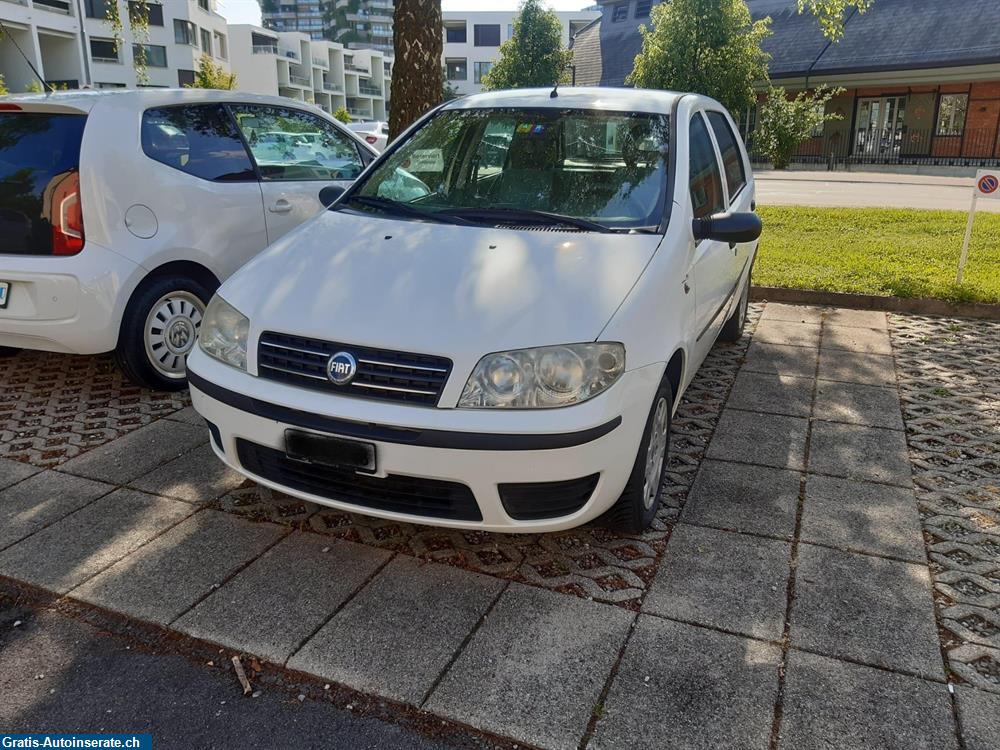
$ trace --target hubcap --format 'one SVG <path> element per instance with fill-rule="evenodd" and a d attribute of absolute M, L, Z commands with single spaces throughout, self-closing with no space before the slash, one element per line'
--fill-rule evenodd
<path fill-rule="evenodd" d="M 194 346 L 204 313 L 205 307 L 202 301 L 192 293 L 184 291 L 175 291 L 163 296 L 153 305 L 147 318 L 144 330 L 144 341 L 147 356 L 150 362 L 160 374 L 172 379 L 184 378 L 186 371 L 186 358 Z"/>
<path fill-rule="evenodd" d="M 646 456 L 643 497 L 645 507 L 647 510 L 653 507 L 659 495 L 659 486 L 666 454 L 668 423 L 668 404 L 666 398 L 660 398 L 657 403 L 651 427 L 651 432 Z"/>

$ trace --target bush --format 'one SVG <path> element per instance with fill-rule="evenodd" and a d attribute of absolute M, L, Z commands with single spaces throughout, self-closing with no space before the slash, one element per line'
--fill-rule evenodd
<path fill-rule="evenodd" d="M 843 89 L 828 89 L 822 86 L 813 92 L 801 92 L 793 99 L 789 99 L 784 89 L 772 87 L 765 102 L 761 105 L 759 124 L 754 136 L 757 149 L 771 160 L 775 169 L 782 170 L 787 168 L 793 155 L 800 145 L 809 139 L 814 131 L 826 122 L 841 119 L 839 114 L 825 112 L 826 104 L 835 96 L 841 93 Z"/>

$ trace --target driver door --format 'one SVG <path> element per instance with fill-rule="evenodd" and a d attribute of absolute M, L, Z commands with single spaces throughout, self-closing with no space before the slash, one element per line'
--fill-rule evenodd
<path fill-rule="evenodd" d="M 269 245 L 324 209 L 319 196 L 322 189 L 331 185 L 347 188 L 362 171 L 364 164 L 357 144 L 351 137 L 323 118 L 301 110 L 268 105 L 234 104 L 231 109 L 257 165 L 261 179 L 267 233 Z"/>

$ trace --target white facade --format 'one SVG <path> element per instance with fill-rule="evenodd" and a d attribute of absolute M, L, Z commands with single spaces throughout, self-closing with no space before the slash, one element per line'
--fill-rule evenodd
<path fill-rule="evenodd" d="M 516 11 L 451 11 L 443 13 L 444 30 L 443 61 L 448 81 L 460 94 L 472 94 L 482 90 L 481 79 L 500 56 L 499 45 L 512 36 Z M 568 47 L 571 36 L 582 28 L 600 17 L 600 11 L 582 10 L 575 12 L 556 12 L 563 26 L 562 40 L 564 47 Z"/>
<path fill-rule="evenodd" d="M 86 82 L 84 50 L 81 21 L 76 0 L 0 0 L 0 16 L 10 35 L 0 38 L 0 72 L 4 77 L 7 88 L 12 92 L 23 92 L 38 81 L 19 51 L 18 47 L 46 80 L 65 84 L 72 89 Z"/>

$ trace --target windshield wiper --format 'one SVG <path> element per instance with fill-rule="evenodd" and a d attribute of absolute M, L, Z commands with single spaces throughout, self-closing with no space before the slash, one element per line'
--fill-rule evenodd
<path fill-rule="evenodd" d="M 376 209 L 391 215 L 408 216 L 443 223 L 467 223 L 459 217 L 453 217 L 441 216 L 439 212 L 433 211 L 425 211 L 411 206 L 405 203 L 381 197 L 354 195 L 344 201 L 342 205 L 354 203 L 367 207 Z"/>
<path fill-rule="evenodd" d="M 567 226 L 593 232 L 607 233 L 614 232 L 613 228 L 586 219 L 531 209 L 497 208 L 479 207 L 481 208 L 462 208 L 439 211 L 434 214 L 475 221 L 486 222 L 492 221 L 505 224 L 522 222 Z"/>

